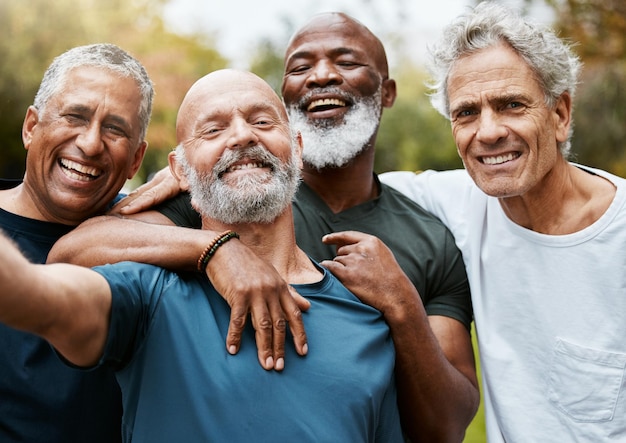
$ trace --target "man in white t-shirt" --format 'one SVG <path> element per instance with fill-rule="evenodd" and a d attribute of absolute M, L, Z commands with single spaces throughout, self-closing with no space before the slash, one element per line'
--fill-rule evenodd
<path fill-rule="evenodd" d="M 572 106 L 580 62 L 552 31 L 540 29 L 507 9 L 485 2 L 452 23 L 445 31 L 441 43 L 433 49 L 434 94 L 431 101 L 451 122 L 452 131 L 466 170 L 421 173 L 397 172 L 382 175 L 381 180 L 399 189 L 439 217 L 452 232 L 464 257 L 471 288 L 483 375 L 487 433 L 489 442 L 581 442 L 626 441 L 626 181 L 606 172 L 567 162 L 572 126 Z M 369 269 L 362 268 L 365 279 Z"/>

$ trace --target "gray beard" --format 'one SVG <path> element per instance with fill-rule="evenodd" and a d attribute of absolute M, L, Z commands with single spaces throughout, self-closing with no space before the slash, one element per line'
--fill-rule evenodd
<path fill-rule="evenodd" d="M 178 159 L 182 162 L 187 177 L 194 206 L 202 215 L 226 224 L 272 223 L 291 204 L 300 180 L 300 170 L 294 148 L 290 160 L 285 164 L 260 145 L 251 148 L 234 150 L 226 149 L 210 173 L 199 173 L 185 161 L 183 148 L 177 148 Z M 229 180 L 224 180 L 221 173 L 234 163 L 244 157 L 260 161 L 265 165 L 271 166 L 271 171 L 267 175 L 255 174 L 248 174 Z"/>
<path fill-rule="evenodd" d="M 331 120 L 312 121 L 302 112 L 299 104 L 293 105 L 288 108 L 288 113 L 292 131 L 301 133 L 303 142 L 303 160 L 306 164 L 319 170 L 328 167 L 342 167 L 361 153 L 365 148 L 379 125 L 381 109 L 381 87 L 372 97 L 367 97 L 356 100 L 351 108 L 345 115 L 343 121 L 336 124 Z"/>

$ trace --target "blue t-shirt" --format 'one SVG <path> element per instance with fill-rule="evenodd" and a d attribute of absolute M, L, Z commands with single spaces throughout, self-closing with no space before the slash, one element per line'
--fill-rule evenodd
<path fill-rule="evenodd" d="M 112 443 L 121 441 L 121 394 L 113 372 L 106 368 L 88 371 L 71 368 L 62 362 L 48 342 L 35 335 L 20 331 L 0 324 L 0 442 L 91 443 Z M 35 263 L 44 263 L 53 244 L 62 236 L 70 231 L 73 226 L 41 221 L 19 216 L 0 209 L 0 227 L 7 236 L 13 239 L 28 258 Z M 0 180 L 0 190 L 16 186 L 20 181 Z"/>
<path fill-rule="evenodd" d="M 462 256 L 451 233 L 441 221 L 395 189 L 379 182 L 377 176 L 373 176 L 380 187 L 379 197 L 336 213 L 304 182 L 300 184 L 293 205 L 293 212 L 297 244 L 315 261 L 332 260 L 335 256 L 335 245 L 325 245 L 321 240 L 325 234 L 347 230 L 361 231 L 377 236 L 390 248 L 399 264 L 418 291 L 428 315 L 439 315 L 456 319 L 470 329 L 472 318 L 472 310 L 469 284 Z M 189 193 L 182 193 L 155 208 L 178 226 L 201 228 L 201 217 L 191 206 Z"/>
<path fill-rule="evenodd" d="M 286 345 L 286 366 L 282 372 L 265 371 L 258 362 L 253 328 L 248 324 L 243 337 L 240 352 L 234 356 L 227 353 L 225 344 L 231 308 L 201 274 L 178 274 L 153 266 L 126 262 L 94 268 L 109 281 L 113 295 L 110 331 L 101 364 L 115 366 L 124 397 L 123 433 L 126 441 L 150 442 L 316 442 L 402 442 L 393 373 L 395 353 L 389 330 L 380 312 L 362 303 L 326 270 L 318 283 L 293 286 L 312 303 L 309 311 L 303 313 L 310 353 L 305 357 L 298 356 L 292 346 Z"/>

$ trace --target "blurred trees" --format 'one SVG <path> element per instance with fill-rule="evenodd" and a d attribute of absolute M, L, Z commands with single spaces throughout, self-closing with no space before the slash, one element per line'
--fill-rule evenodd
<path fill-rule="evenodd" d="M 118 45 L 136 56 L 145 66 L 155 84 L 156 92 L 152 121 L 147 135 L 149 146 L 138 180 L 144 180 L 148 173 L 166 165 L 166 152 L 175 146 L 175 133 L 174 128 L 177 108 L 189 86 L 203 74 L 226 66 L 226 60 L 215 50 L 210 35 L 188 35 L 184 37 L 172 33 L 165 29 L 162 18 L 164 0 L 109 0 L 105 2 L 94 0 L 73 1 L 69 0 L 36 0 L 20 1 L 0 0 L 0 132 L 0 177 L 22 177 L 25 153 L 21 139 L 21 126 L 27 107 L 31 104 L 44 72 L 54 57 L 74 46 L 100 42 L 110 42 Z"/>
<path fill-rule="evenodd" d="M 572 144 L 573 160 L 582 163 L 608 170 L 621 176 L 626 176 L 626 2 L 622 0 L 545 0 L 556 12 L 555 28 L 559 29 L 561 34 L 576 43 L 574 49 L 584 62 L 582 80 L 575 102 L 574 120 L 575 124 Z"/>
<path fill-rule="evenodd" d="M 200 31 L 178 35 L 168 30 L 163 23 L 163 9 L 168 0 L 82 0 L 78 2 L 70 0 L 30 0 L 22 1 L 0 0 L 0 173 L 0 177 L 22 177 L 25 154 L 21 140 L 21 124 L 27 108 L 31 103 L 45 69 L 54 57 L 72 46 L 105 41 L 117 44 L 135 55 L 147 68 L 155 84 L 156 94 L 152 121 L 148 133 L 149 148 L 138 177 L 138 182 L 166 164 L 166 154 L 175 144 L 175 121 L 177 108 L 190 84 L 207 72 L 228 66 L 228 62 L 216 49 L 211 35 Z M 575 161 L 606 169 L 626 177 L 626 151 L 623 146 L 626 138 L 626 3 L 622 0 L 519 0 L 527 4 L 548 4 L 555 12 L 555 25 L 563 36 L 580 43 L 575 49 L 585 63 L 582 82 L 575 103 L 573 151 Z M 443 169 L 461 167 L 448 124 L 428 103 L 424 69 L 410 62 L 411 56 L 401 52 L 415 49 L 392 30 L 387 33 L 377 32 L 398 63 L 389 68 L 398 85 L 398 97 L 393 107 L 385 110 L 377 142 L 376 171 L 381 172 L 397 169 Z M 284 39 L 278 44 L 261 36 L 258 45 L 251 49 L 250 69 L 265 79 L 279 92 L 282 78 L 283 54 L 287 41 L 296 25 L 284 17 Z M 401 10 L 402 2 L 398 0 L 384 6 Z M 361 0 L 362 6 L 373 6 L 372 0 Z"/>

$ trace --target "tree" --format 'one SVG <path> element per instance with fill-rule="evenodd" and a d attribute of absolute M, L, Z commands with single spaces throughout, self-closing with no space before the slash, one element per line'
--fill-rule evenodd
<path fill-rule="evenodd" d="M 626 138 L 626 39 L 626 3 L 622 0 L 546 0 L 555 10 L 557 19 L 554 25 L 560 31 L 561 35 L 576 43 L 574 48 L 585 64 L 580 87 L 575 102 L 574 122 L 575 126 L 572 147 L 575 161 L 605 169 L 622 176 L 626 175 L 626 156 L 623 145 Z"/>
<path fill-rule="evenodd" d="M 400 71 L 391 76 L 396 79 L 398 94 L 394 107 L 383 110 L 383 117 L 377 140 L 375 168 L 378 173 L 393 170 L 416 170 L 433 169 L 439 170 L 463 167 L 458 156 L 452 135 L 449 122 L 434 109 L 429 101 L 425 84 L 427 77 L 424 71 L 406 62 Z"/>
<path fill-rule="evenodd" d="M 27 107 L 31 104 L 45 69 L 56 55 L 74 46 L 105 41 L 119 45 L 137 57 L 146 67 L 155 85 L 156 93 L 152 119 L 147 136 L 149 147 L 137 180 L 144 180 L 148 174 L 166 165 L 166 152 L 175 146 L 175 127 L 176 111 L 186 91 L 193 82 L 206 73 L 226 66 L 226 60 L 215 50 L 211 36 L 196 34 L 180 36 L 165 29 L 162 18 L 164 0 L 109 1 L 87 0 L 76 2 L 69 0 L 30 0 L 19 2 L 0 1 L 0 56 L 4 62 L 0 66 L 0 133 L 3 145 L 0 166 L 0 176 L 20 178 L 23 174 L 25 153 L 21 139 L 21 126 Z"/>

